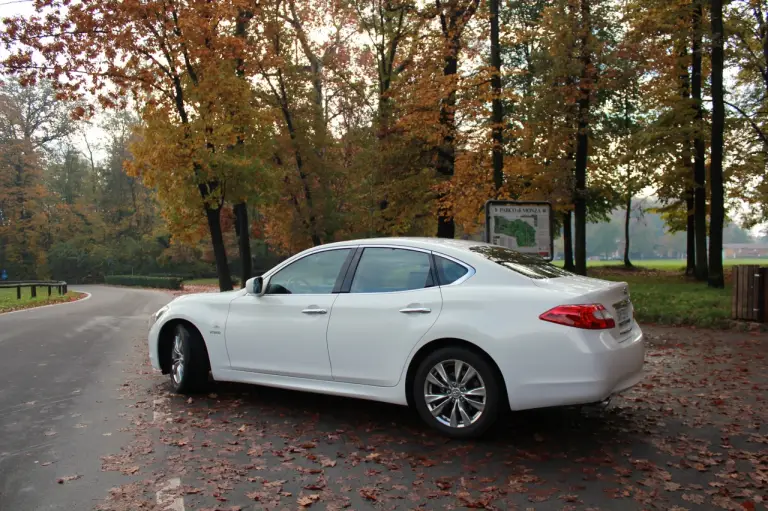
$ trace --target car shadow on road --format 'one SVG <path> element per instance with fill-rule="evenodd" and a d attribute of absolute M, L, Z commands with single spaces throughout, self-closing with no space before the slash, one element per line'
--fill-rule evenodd
<path fill-rule="evenodd" d="M 425 424 L 414 410 L 408 407 L 372 401 L 234 383 L 212 382 L 207 395 L 202 395 L 195 405 L 200 406 L 207 401 L 208 406 L 221 410 L 231 407 L 241 413 L 248 410 L 265 423 L 293 424 L 300 429 L 301 422 L 310 420 L 317 432 L 331 432 L 338 431 L 353 432 L 361 437 L 386 436 L 402 445 L 438 442 L 460 444 L 469 442 L 487 447 L 501 447 L 538 450 L 545 442 L 548 449 L 579 449 L 586 454 L 606 444 L 621 444 L 642 433 L 644 418 L 637 416 L 638 409 L 621 408 L 621 404 L 614 404 L 605 409 L 551 408 L 512 412 L 506 412 L 500 417 L 496 426 L 482 438 L 467 441 L 453 440 L 442 436 Z"/>
<path fill-rule="evenodd" d="M 214 383 L 206 394 L 185 401 L 181 396 L 171 406 L 190 419 L 206 420 L 212 429 L 223 428 L 217 434 L 205 433 L 206 442 L 196 439 L 196 445 L 210 445 L 210 456 L 195 448 L 197 453 L 212 467 L 221 462 L 221 453 L 238 449 L 234 441 L 244 448 L 226 457 L 245 466 L 255 460 L 245 453 L 259 452 L 260 474 L 285 479 L 285 466 L 299 474 L 294 483 L 298 492 L 320 459 L 338 460 L 338 467 L 324 469 L 328 488 L 343 493 L 344 481 L 357 481 L 353 485 L 380 488 L 417 488 L 419 494 L 433 505 L 455 501 L 449 488 L 462 487 L 471 502 L 520 494 L 535 499 L 566 493 L 575 487 L 600 499 L 606 484 L 621 484 L 621 478 L 613 468 L 618 464 L 627 464 L 628 453 L 642 457 L 651 446 L 644 440 L 645 421 L 642 412 L 618 406 L 597 412 L 583 413 L 573 409 L 546 409 L 506 414 L 489 434 L 478 440 L 454 440 L 441 436 L 424 424 L 415 412 L 405 407 L 375 402 L 232 383 Z M 354 492 L 351 503 L 354 508 L 366 507 L 363 502 L 356 502 Z M 404 497 L 396 490 L 389 493 L 395 501 Z M 376 498 L 385 498 L 385 491 Z"/>

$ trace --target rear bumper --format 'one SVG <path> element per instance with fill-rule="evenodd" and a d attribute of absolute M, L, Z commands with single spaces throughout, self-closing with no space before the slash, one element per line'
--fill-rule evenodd
<path fill-rule="evenodd" d="M 642 380 L 645 351 L 643 335 L 639 327 L 635 326 L 629 339 L 620 344 L 589 331 L 585 336 L 595 335 L 592 339 L 580 339 L 551 352 L 550 360 L 538 360 L 536 375 L 529 376 L 526 380 L 506 381 L 510 407 L 513 410 L 560 406 L 577 405 L 600 402 L 637 384 Z"/>

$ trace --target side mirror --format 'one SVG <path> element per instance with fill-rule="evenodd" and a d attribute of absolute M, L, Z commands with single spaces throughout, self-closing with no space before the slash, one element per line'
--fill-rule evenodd
<path fill-rule="evenodd" d="M 265 285 L 263 280 L 261 276 L 248 279 L 246 286 L 247 292 L 256 296 L 262 296 L 265 291 Z"/>

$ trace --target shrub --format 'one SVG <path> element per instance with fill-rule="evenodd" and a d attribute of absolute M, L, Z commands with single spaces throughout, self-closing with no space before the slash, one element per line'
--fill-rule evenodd
<path fill-rule="evenodd" d="M 181 289 L 182 279 L 177 277 L 163 277 L 135 275 L 107 275 L 105 279 L 106 284 L 112 285 L 127 286 L 168 289 L 177 290 Z"/>

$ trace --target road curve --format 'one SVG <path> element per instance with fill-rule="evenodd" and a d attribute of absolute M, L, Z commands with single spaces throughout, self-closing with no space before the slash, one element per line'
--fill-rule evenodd
<path fill-rule="evenodd" d="M 168 293 L 99 286 L 80 286 L 73 289 L 92 294 L 87 300 L 0 315 L 0 510 L 89 510 L 104 497 L 119 475 L 102 471 L 100 457 L 117 452 L 129 439 L 129 434 L 118 431 L 128 425 L 120 416 L 124 406 L 117 391 L 125 378 L 124 372 L 133 361 L 146 356 L 146 350 L 137 353 L 136 341 L 146 336 L 148 316 L 172 298 Z M 59 484 L 58 479 L 79 476 Z"/>

